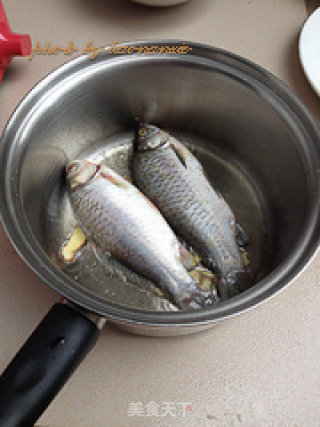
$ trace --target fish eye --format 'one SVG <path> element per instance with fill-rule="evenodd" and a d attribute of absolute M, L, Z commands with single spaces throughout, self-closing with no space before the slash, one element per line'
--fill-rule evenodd
<path fill-rule="evenodd" d="M 141 130 L 140 128 L 138 132 L 140 136 L 145 136 L 147 133 L 148 132 L 147 129 L 143 128 Z"/>
<path fill-rule="evenodd" d="M 68 165 L 67 165 L 66 169 L 66 173 L 69 174 L 76 171 L 78 169 L 79 165 L 77 162 L 74 162 L 72 163 Z"/>

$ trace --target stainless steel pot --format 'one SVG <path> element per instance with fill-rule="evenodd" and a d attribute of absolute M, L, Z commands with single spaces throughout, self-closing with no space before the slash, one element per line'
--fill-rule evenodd
<path fill-rule="evenodd" d="M 82 56 L 66 64 L 46 77 L 25 97 L 11 117 L 2 135 L 0 157 L 0 202 L 3 224 L 9 237 L 22 258 L 48 284 L 81 309 L 107 319 L 131 332 L 156 336 L 185 334 L 202 330 L 218 322 L 241 313 L 264 301 L 287 285 L 306 265 L 317 249 L 319 237 L 319 128 L 299 99 L 281 82 L 265 70 L 242 58 L 219 49 L 192 43 L 174 41 L 128 42 L 131 52 L 107 50 L 94 59 Z M 61 268 L 56 252 L 71 223 L 64 197 L 63 170 L 66 160 L 99 152 L 111 144 L 128 162 L 135 116 L 154 123 L 177 135 L 196 152 L 211 179 L 227 199 L 249 235 L 252 266 L 257 284 L 242 294 L 210 309 L 190 313 L 157 311 L 124 299 L 124 295 L 110 297 L 102 292 L 96 279 L 102 277 L 99 271 L 76 280 L 73 271 Z M 21 426 L 33 422 L 41 413 L 96 339 L 98 330 L 83 312 L 64 306 L 55 307 L 56 313 L 45 319 L 40 326 L 44 338 L 49 324 L 52 334 L 46 349 L 38 350 L 43 343 L 33 337 L 26 344 L 33 350 L 16 357 L 2 377 L 0 387 L 7 389 L 27 357 L 36 372 L 40 359 L 53 360 L 52 352 L 67 346 L 67 337 L 79 336 L 77 360 L 68 359 L 68 368 L 57 368 L 56 377 L 47 378 L 45 373 L 21 380 L 20 388 L 24 390 L 24 399 L 13 389 L 0 407 L 0 420 L 11 419 L 10 408 L 28 406 L 28 414 L 19 418 Z M 158 52 L 161 47 L 171 48 L 171 53 L 140 53 L 147 46 Z M 54 325 L 61 316 L 61 307 L 65 317 L 62 335 Z M 79 329 L 78 321 L 86 323 L 84 335 Z M 180 47 L 190 47 L 174 54 L 173 47 Z M 63 353 L 77 351 L 72 346 Z M 34 360 L 35 348 L 39 355 Z M 34 392 L 40 386 L 42 393 Z"/>

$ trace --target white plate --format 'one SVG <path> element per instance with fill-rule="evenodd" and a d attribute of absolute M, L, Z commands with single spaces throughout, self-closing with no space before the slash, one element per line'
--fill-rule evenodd
<path fill-rule="evenodd" d="M 300 60 L 306 76 L 318 96 L 320 96 L 320 6 L 310 16 L 305 23 L 301 31 L 299 41 L 299 52 Z"/>

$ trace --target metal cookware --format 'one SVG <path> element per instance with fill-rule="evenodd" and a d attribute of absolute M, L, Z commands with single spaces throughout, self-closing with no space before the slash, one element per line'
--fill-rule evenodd
<path fill-rule="evenodd" d="M 105 319 L 129 331 L 140 334 L 158 336 L 185 334 L 202 330 L 230 317 L 237 315 L 264 301 L 287 285 L 306 265 L 319 245 L 319 130 L 315 121 L 297 97 L 280 81 L 265 70 L 242 58 L 219 49 L 192 43 L 173 41 L 129 42 L 116 51 L 108 49 L 93 59 L 83 56 L 71 61 L 49 75 L 30 91 L 12 115 L 2 135 L 0 151 L 0 203 L 3 225 L 14 246 L 25 261 L 42 279 L 74 305 L 59 304 L 52 309 L 7 369 L 0 380 L 0 425 L 30 425 L 37 419 L 98 337 L 97 324 Z M 63 170 L 67 160 L 77 158 L 105 159 L 124 174 L 129 173 L 135 117 L 164 128 L 187 144 L 201 161 L 209 177 L 229 203 L 250 239 L 249 255 L 256 285 L 240 295 L 209 309 L 192 312 L 165 312 L 147 295 L 104 275 L 103 268 L 95 262 L 90 249 L 84 249 L 82 256 L 73 265 L 63 265 L 58 255 L 61 246 L 74 226 L 74 219 L 66 197 Z"/>

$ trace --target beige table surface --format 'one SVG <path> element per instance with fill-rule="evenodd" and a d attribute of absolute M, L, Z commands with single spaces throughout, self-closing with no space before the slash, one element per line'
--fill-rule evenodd
<path fill-rule="evenodd" d="M 39 425 L 64 426 L 320 426 L 320 291 L 320 256 L 318 255 L 299 278 L 277 297 L 254 310 L 204 333 L 188 337 L 165 339 L 153 339 L 130 335 L 106 326 L 97 345 L 39 421 Z M 313 93 L 305 79 L 298 61 L 297 48 L 298 34 L 307 15 L 319 2 L 311 0 L 307 4 L 302 0 L 194 0 L 184 5 L 164 10 L 154 10 L 121 0 L 3 0 L 12 27 L 16 32 L 30 32 L 34 43 L 66 46 L 71 40 L 79 47 L 83 47 L 91 40 L 98 45 L 131 39 L 174 38 L 203 42 L 230 50 L 257 62 L 282 79 L 299 95 L 313 113 L 320 119 L 320 101 Z M 59 296 L 40 281 L 24 264 L 17 255 L 0 227 L 0 370 L 4 368 L 24 340 Z M 0 86 L 0 131 L 19 100 L 36 82 L 57 66 L 70 59 L 62 53 L 56 56 L 36 56 L 31 62 L 24 58 L 15 59 Z M 146 405 L 152 401 L 159 405 L 161 414 L 169 401 L 176 411 L 176 416 L 146 417 Z M 144 416 L 129 416 L 130 402 L 143 402 Z M 190 402 L 191 410 L 183 417 L 182 402 Z"/>

